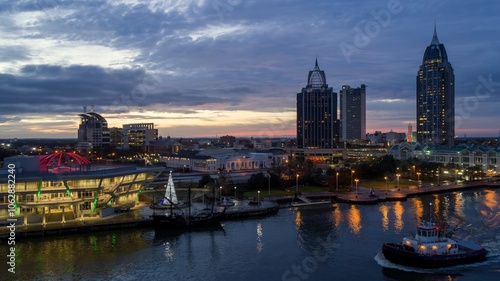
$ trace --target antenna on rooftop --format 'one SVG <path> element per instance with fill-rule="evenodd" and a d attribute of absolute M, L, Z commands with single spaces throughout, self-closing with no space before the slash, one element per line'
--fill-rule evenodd
<path fill-rule="evenodd" d="M 87 107 L 85 102 L 83 105 L 83 113 L 86 113 L 87 111 Z"/>
<path fill-rule="evenodd" d="M 94 112 L 94 103 L 92 103 L 91 106 L 91 112 Z"/>

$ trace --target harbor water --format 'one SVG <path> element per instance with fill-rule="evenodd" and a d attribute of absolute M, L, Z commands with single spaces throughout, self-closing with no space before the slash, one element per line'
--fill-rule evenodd
<path fill-rule="evenodd" d="M 151 229 L 128 229 L 87 234 L 19 240 L 16 244 L 16 273 L 8 273 L 5 254 L 0 267 L 0 280 L 204 280 L 208 281 L 235 280 L 294 280 L 496 280 L 500 280 L 500 190 L 485 188 L 476 190 L 420 196 L 403 201 L 388 202 L 372 205 L 356 205 L 339 203 L 280 209 L 276 215 L 250 219 L 223 221 L 223 227 L 200 231 L 158 233 Z M 489 250 L 486 260 L 480 263 L 437 269 L 419 269 L 393 264 L 384 259 L 381 250 L 382 243 L 392 241 L 400 242 L 404 236 L 411 235 L 420 221 L 431 218 L 448 231 L 452 231 L 458 237 L 481 244 Z M 7 244 L 3 241 L 0 247 L 1 253 L 7 253 Z"/>

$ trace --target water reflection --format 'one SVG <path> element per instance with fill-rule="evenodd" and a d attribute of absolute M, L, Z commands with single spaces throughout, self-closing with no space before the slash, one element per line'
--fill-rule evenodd
<path fill-rule="evenodd" d="M 264 243 L 262 241 L 263 232 L 261 223 L 258 223 L 257 226 L 257 252 L 260 253 L 263 249 Z"/>
<path fill-rule="evenodd" d="M 463 193 L 461 192 L 455 192 L 454 195 L 455 200 L 454 201 L 455 206 L 454 210 L 457 217 L 463 218 L 464 216 L 464 202 Z"/>
<path fill-rule="evenodd" d="M 388 230 L 389 220 L 388 216 L 389 208 L 387 205 L 384 204 L 379 207 L 379 210 L 382 214 L 382 227 L 384 231 L 386 231 Z"/>
<path fill-rule="evenodd" d="M 396 230 L 397 233 L 401 232 L 402 228 L 403 230 L 404 223 L 403 219 L 404 207 L 400 201 L 397 201 L 394 206 L 394 211 L 395 217 L 394 226 Z"/>
<path fill-rule="evenodd" d="M 302 224 L 302 219 L 300 210 L 297 210 L 295 218 L 295 225 L 297 230 L 299 230 Z"/>
<path fill-rule="evenodd" d="M 361 222 L 361 213 L 359 209 L 358 209 L 356 205 L 351 205 L 351 207 L 348 213 L 347 217 L 350 229 L 355 234 L 359 234 L 361 230 L 362 227 Z"/>
<path fill-rule="evenodd" d="M 339 204 L 338 203 L 334 205 L 334 209 L 332 213 L 333 218 L 334 220 L 334 224 L 337 229 L 340 225 L 342 221 L 342 212 L 341 212 Z"/>
<path fill-rule="evenodd" d="M 496 210 L 498 205 L 497 196 L 497 194 L 492 190 L 485 190 L 485 194 L 483 198 L 484 198 L 483 203 L 486 206 L 491 210 Z"/>
<path fill-rule="evenodd" d="M 167 261 L 171 262 L 174 258 L 175 254 L 175 250 L 173 249 L 172 244 L 171 242 L 167 242 L 163 245 L 165 245 L 164 256 L 165 256 Z"/>
<path fill-rule="evenodd" d="M 486 209 L 482 208 L 480 211 L 481 213 L 486 219 L 487 224 L 491 227 L 497 227 L 500 223 L 500 214 L 498 206 L 498 201 L 496 192 L 492 190 L 485 190 L 485 193 L 483 197 L 484 198 L 482 203 L 488 208 Z"/>
<path fill-rule="evenodd" d="M 437 194 L 433 194 L 434 197 L 433 208 L 434 209 L 433 216 L 428 219 L 432 220 L 431 219 L 438 222 L 439 224 L 440 220 L 439 212 L 440 208 L 440 202 L 439 195 Z"/>
<path fill-rule="evenodd" d="M 417 225 L 420 225 L 422 222 L 422 220 L 424 213 L 423 203 L 421 199 L 419 198 L 415 198 L 413 202 L 414 202 L 415 215 L 417 223 Z"/>

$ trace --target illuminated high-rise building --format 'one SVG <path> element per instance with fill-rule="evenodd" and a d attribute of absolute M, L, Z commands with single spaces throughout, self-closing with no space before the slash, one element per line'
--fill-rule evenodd
<path fill-rule="evenodd" d="M 359 142 L 366 139 L 366 86 L 362 83 L 361 86 L 357 88 L 352 88 L 347 85 L 342 86 L 342 90 L 340 92 L 340 138 L 342 141 L 355 142 Z"/>
<path fill-rule="evenodd" d="M 448 59 L 444 45 L 439 42 L 437 35 L 436 28 L 434 28 L 434 33 L 430 45 L 427 47 L 423 57 L 423 61 L 416 78 L 417 89 L 416 90 L 416 98 L 417 102 L 416 107 L 417 137 L 417 141 L 423 144 L 436 144 L 452 146 L 454 142 L 455 131 L 454 112 L 454 102 L 455 98 L 454 83 L 454 71 Z"/>
<path fill-rule="evenodd" d="M 336 147 L 336 142 L 338 139 L 337 100 L 337 94 L 333 90 L 326 82 L 325 72 L 319 68 L 317 60 L 316 61 L 314 69 L 309 72 L 307 84 L 297 96 L 297 146 L 300 148 L 331 148 Z"/>

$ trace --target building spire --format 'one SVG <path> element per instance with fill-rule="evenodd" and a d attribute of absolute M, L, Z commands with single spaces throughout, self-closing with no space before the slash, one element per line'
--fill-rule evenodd
<path fill-rule="evenodd" d="M 431 43 L 431 45 L 439 45 L 439 41 L 437 35 L 436 26 L 436 22 L 434 25 L 434 30 L 433 37 Z"/>
<path fill-rule="evenodd" d="M 318 61 L 317 60 L 317 56 L 316 58 L 314 70 L 319 70 Z"/>

